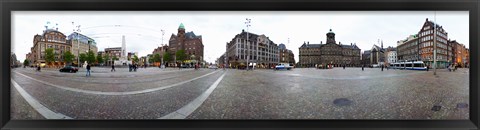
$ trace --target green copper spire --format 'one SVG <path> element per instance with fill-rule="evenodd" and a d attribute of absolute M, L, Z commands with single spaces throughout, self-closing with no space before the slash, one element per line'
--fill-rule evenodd
<path fill-rule="evenodd" d="M 179 27 L 179 29 L 185 29 L 184 25 L 183 24 L 182 22 Z"/>

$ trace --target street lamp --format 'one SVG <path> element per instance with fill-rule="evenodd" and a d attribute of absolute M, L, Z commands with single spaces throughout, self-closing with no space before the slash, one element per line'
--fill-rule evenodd
<path fill-rule="evenodd" d="M 79 68 L 80 66 L 80 64 L 79 55 L 80 57 L 79 52 L 79 32 L 81 32 L 80 27 L 80 25 L 75 26 L 74 22 L 72 22 L 72 24 L 74 27 L 73 31 L 76 33 L 77 47 L 77 62 Z M 76 30 L 75 28 L 76 26 Z"/>
<path fill-rule="evenodd" d="M 165 32 L 162 28 L 161 33 L 162 31 L 162 50 L 163 48 L 164 43 L 163 45 L 164 38 L 163 40 Z M 163 65 L 164 64 L 163 60 L 163 56 L 161 59 L 161 65 Z M 165 54 L 164 53 L 164 55 L 165 55 Z"/>
<path fill-rule="evenodd" d="M 246 61 L 247 69 L 246 69 L 248 72 L 249 68 L 249 61 L 250 57 L 249 59 L 250 54 L 249 47 L 249 37 L 248 32 L 249 34 L 249 28 L 251 25 L 250 26 L 251 20 L 252 19 L 246 18 L 246 22 L 245 22 L 247 29 L 247 37 L 246 41 L 247 47 L 247 63 Z"/>

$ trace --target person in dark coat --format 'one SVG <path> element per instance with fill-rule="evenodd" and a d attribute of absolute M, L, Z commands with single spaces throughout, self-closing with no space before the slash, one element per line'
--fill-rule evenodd
<path fill-rule="evenodd" d="M 40 72 L 41 71 L 41 67 L 39 66 L 37 66 L 37 71 Z"/>
<path fill-rule="evenodd" d="M 362 71 L 364 71 L 364 66 L 366 65 L 362 65 Z"/>
<path fill-rule="evenodd" d="M 115 71 L 115 67 L 112 63 L 111 69 L 112 67 L 111 72 Z"/>
<path fill-rule="evenodd" d="M 90 76 L 90 72 L 91 74 L 90 69 L 91 69 L 89 64 L 87 64 L 86 69 L 87 69 L 86 76 Z"/>

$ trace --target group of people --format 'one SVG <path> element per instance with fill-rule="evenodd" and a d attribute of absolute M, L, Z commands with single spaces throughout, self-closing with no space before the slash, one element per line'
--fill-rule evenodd
<path fill-rule="evenodd" d="M 135 73 L 138 67 L 138 65 L 136 64 L 129 64 L 129 72 L 132 72 L 133 70 Z"/>
<path fill-rule="evenodd" d="M 454 71 L 458 68 L 454 65 L 452 64 L 448 66 L 448 69 L 451 73 L 452 69 Z"/>

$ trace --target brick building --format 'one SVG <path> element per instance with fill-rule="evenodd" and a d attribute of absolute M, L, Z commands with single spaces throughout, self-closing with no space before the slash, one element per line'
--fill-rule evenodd
<path fill-rule="evenodd" d="M 174 62 L 178 62 L 176 60 L 175 53 L 180 50 L 185 50 L 187 57 L 184 62 L 192 64 L 195 63 L 199 63 L 203 61 L 204 55 L 204 46 L 202 40 L 202 36 L 200 35 L 195 35 L 193 31 L 189 32 L 185 32 L 185 28 L 183 24 L 184 23 L 181 23 L 178 29 L 177 35 L 173 34 L 171 36 L 169 41 L 168 52 L 172 55 L 172 59 L 174 59 Z M 176 64 L 175 63 L 169 63 L 171 67 L 172 66 Z"/>

